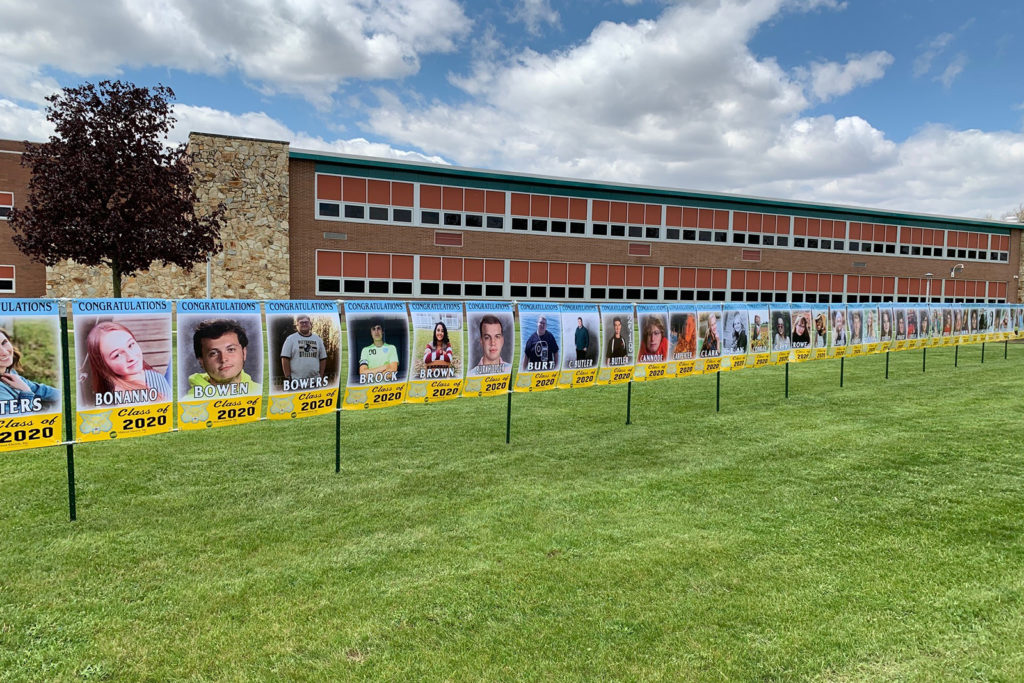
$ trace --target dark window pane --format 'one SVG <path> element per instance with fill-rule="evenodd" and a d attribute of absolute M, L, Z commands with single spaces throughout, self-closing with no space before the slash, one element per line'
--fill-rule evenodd
<path fill-rule="evenodd" d="M 444 213 L 444 225 L 449 226 L 462 226 L 462 218 L 461 214 L 453 213 Z"/>
<path fill-rule="evenodd" d="M 883 245 L 880 243 L 876 243 L 872 245 L 873 251 L 873 252 L 878 253 L 882 253 L 883 251 Z"/>
<path fill-rule="evenodd" d="M 692 229 L 683 229 L 683 240 L 689 240 L 691 241 L 696 240 L 696 231 Z"/>
<path fill-rule="evenodd" d="M 586 230 L 586 224 L 583 222 L 570 222 L 570 234 L 585 234 Z"/>
<path fill-rule="evenodd" d="M 395 294 L 400 294 L 411 295 L 413 290 L 412 282 L 392 282 L 392 292 Z"/>
<path fill-rule="evenodd" d="M 598 288 L 592 287 L 590 291 L 591 293 L 591 298 L 598 299 L 602 299 L 606 298 L 606 290 L 603 288 Z"/>
<path fill-rule="evenodd" d="M 977 258 L 977 254 L 976 250 L 970 250 L 969 249 L 967 258 L 973 259 Z"/>
<path fill-rule="evenodd" d="M 664 293 L 664 299 L 674 301 L 678 300 L 678 290 L 666 290 Z"/>
<path fill-rule="evenodd" d="M 699 301 L 709 301 L 711 293 L 709 290 L 698 290 L 696 293 L 696 299 Z"/>
<path fill-rule="evenodd" d="M 625 237 L 625 225 L 611 225 L 611 235 L 617 237 Z"/>
<path fill-rule="evenodd" d="M 831 245 L 831 240 L 821 240 L 820 244 L 820 248 L 823 249 L 831 249 L 832 243 Z"/>
<path fill-rule="evenodd" d="M 512 297 L 522 298 L 527 296 L 527 286 L 523 285 L 511 285 L 510 290 Z"/>
<path fill-rule="evenodd" d="M 805 296 L 806 302 L 811 303 L 816 303 L 818 299 L 818 298 L 817 294 L 816 294 L 810 293 L 812 294 L 806 294 Z"/>
<path fill-rule="evenodd" d="M 745 295 L 745 302 L 757 302 L 759 297 L 758 292 L 747 292 Z"/>
<path fill-rule="evenodd" d="M 714 234 L 714 241 L 717 243 L 727 243 L 727 233 L 722 231 L 716 231 Z"/>
<path fill-rule="evenodd" d="M 843 250 L 844 248 L 844 242 L 842 241 L 837 240 L 833 242 L 833 249 L 836 250 Z"/>
<path fill-rule="evenodd" d="M 440 216 L 439 212 L 433 211 L 422 211 L 421 214 L 421 222 L 425 224 L 439 224 L 440 220 Z"/>
<path fill-rule="evenodd" d="M 338 204 L 324 203 L 319 203 L 319 212 L 322 217 L 340 217 L 340 208 Z"/>
<path fill-rule="evenodd" d="M 627 288 L 626 293 L 626 298 L 632 300 L 636 300 L 641 298 L 641 290 L 638 288 Z"/>
<path fill-rule="evenodd" d="M 737 232 L 733 234 L 733 243 L 746 243 L 746 234 L 741 232 Z"/>
<path fill-rule="evenodd" d="M 851 241 L 849 244 L 849 250 L 852 252 L 858 252 L 860 248 L 860 243 L 855 241 Z"/>
<path fill-rule="evenodd" d="M 466 296 L 482 296 L 483 292 L 483 286 L 479 284 L 466 284 L 464 288 Z"/>
<path fill-rule="evenodd" d="M 480 228 L 483 227 L 483 216 L 478 214 L 466 214 L 465 217 L 465 225 L 468 227 Z"/>
<path fill-rule="evenodd" d="M 921 250 L 919 246 L 914 246 L 912 247 L 911 248 L 911 254 L 916 256 L 921 254 Z"/>
<path fill-rule="evenodd" d="M 922 250 L 922 255 L 927 256 L 932 256 L 932 248 L 930 247 L 923 247 Z"/>
<path fill-rule="evenodd" d="M 442 289 L 443 294 L 446 296 L 460 296 L 462 292 L 462 288 L 461 284 L 457 283 L 444 283 Z"/>
<path fill-rule="evenodd" d="M 593 224 L 592 230 L 595 236 L 607 236 L 607 224 Z"/>
<path fill-rule="evenodd" d="M 677 228 L 668 228 L 666 231 L 666 238 L 670 240 L 678 240 L 680 237 L 680 230 Z"/>
<path fill-rule="evenodd" d="M 0 291 L 13 291 L 14 287 L 14 281 L 10 279 L 0 279 Z"/>
<path fill-rule="evenodd" d="M 739 302 L 743 301 L 743 292 L 738 291 L 734 291 L 730 293 L 730 301 L 735 302 Z"/>
<path fill-rule="evenodd" d="M 547 286 L 530 286 L 530 297 L 535 298 L 541 298 L 546 297 L 547 293 Z"/>
<path fill-rule="evenodd" d="M 775 243 L 775 235 L 762 235 L 763 245 L 768 246 L 773 246 Z M 780 240 L 779 246 L 785 246 Z"/>
<path fill-rule="evenodd" d="M 885 247 L 885 253 L 890 254 L 894 254 L 895 252 L 895 245 L 893 244 L 886 244 Z"/>
<path fill-rule="evenodd" d="M 440 292 L 440 287 L 439 283 L 420 283 L 420 291 L 422 295 L 438 295 Z"/>
<path fill-rule="evenodd" d="M 658 293 L 657 289 L 648 288 L 643 290 L 643 298 L 646 300 L 658 300 Z"/>
<path fill-rule="evenodd" d="M 549 289 L 549 296 L 553 298 L 565 298 L 565 287 L 559 286 L 551 286 Z"/>
<path fill-rule="evenodd" d="M 485 292 L 486 296 L 491 297 L 502 297 L 504 290 L 504 286 L 500 284 L 489 284 L 485 286 Z"/>
<path fill-rule="evenodd" d="M 660 238 L 660 228 L 656 227 L 647 227 L 645 230 L 645 237 L 648 239 L 656 239 Z"/>
<path fill-rule="evenodd" d="M 621 288 L 609 288 L 608 293 L 608 299 L 622 299 L 625 291 Z"/>
<path fill-rule="evenodd" d="M 777 246 L 783 247 L 788 246 L 789 242 L 789 237 L 784 235 L 780 235 L 776 239 Z M 765 244 L 769 244 L 767 235 L 765 238 Z"/>
<path fill-rule="evenodd" d="M 628 231 L 629 237 L 634 238 L 638 238 L 643 236 L 643 230 L 641 226 L 629 226 Z"/>
<path fill-rule="evenodd" d="M 380 220 L 385 221 L 389 219 L 389 211 L 387 208 L 377 207 L 369 207 L 369 218 L 372 220 Z"/>
<path fill-rule="evenodd" d="M 347 293 L 364 293 L 366 283 L 362 280 L 344 280 L 344 291 Z"/>
<path fill-rule="evenodd" d="M 569 287 L 568 292 L 569 298 L 578 299 L 582 299 L 585 295 L 585 291 L 583 287 Z"/>
<path fill-rule="evenodd" d="M 746 236 L 747 243 L 752 245 L 756 245 L 760 244 L 761 239 L 761 235 L 756 233 L 751 233 Z"/>
<path fill-rule="evenodd" d="M 567 233 L 567 225 L 565 221 L 551 221 L 551 232 L 556 233 Z"/>
<path fill-rule="evenodd" d="M 695 299 L 694 290 L 680 290 L 680 299 L 683 301 L 692 301 Z"/>
<path fill-rule="evenodd" d="M 335 293 L 340 292 L 340 281 L 336 279 L 320 278 L 318 281 L 318 289 L 322 292 Z"/>
<path fill-rule="evenodd" d="M 369 282 L 369 293 L 374 294 L 387 294 L 389 291 L 389 283 L 385 281 L 379 281 L 375 280 Z"/>
<path fill-rule="evenodd" d="M 392 217 L 394 221 L 399 222 L 412 222 L 412 211 L 409 209 L 400 209 L 396 208 L 392 210 Z"/>
<path fill-rule="evenodd" d="M 360 219 L 364 218 L 365 211 L 363 206 L 355 205 L 345 205 L 344 210 L 344 216 L 347 218 Z"/>
<path fill-rule="evenodd" d="M 523 218 L 512 218 L 512 230 L 528 230 L 528 223 L 527 219 Z"/>
<path fill-rule="evenodd" d="M 810 248 L 817 249 L 819 245 L 819 243 L 818 239 L 813 238 L 809 238 L 807 241 L 807 247 Z"/>
<path fill-rule="evenodd" d="M 531 225 L 531 231 L 547 232 L 548 224 L 547 220 L 539 219 L 533 219 Z"/>
<path fill-rule="evenodd" d="M 902 255 L 909 255 L 910 251 L 910 247 L 907 245 L 900 245 L 899 248 L 899 253 Z"/>
<path fill-rule="evenodd" d="M 805 238 L 801 237 L 798 237 L 794 238 L 794 246 L 798 248 L 802 248 L 805 247 Z"/>
<path fill-rule="evenodd" d="M 502 230 L 504 225 L 503 221 L 503 217 L 499 216 L 487 216 L 486 221 L 486 227 L 490 229 Z"/>
<path fill-rule="evenodd" d="M 704 241 L 708 242 L 712 241 L 712 231 L 702 231 L 704 230 L 698 232 L 698 241 Z"/>
<path fill-rule="evenodd" d="M 722 290 L 716 290 L 712 292 L 712 301 L 725 301 L 726 296 L 726 292 Z"/>

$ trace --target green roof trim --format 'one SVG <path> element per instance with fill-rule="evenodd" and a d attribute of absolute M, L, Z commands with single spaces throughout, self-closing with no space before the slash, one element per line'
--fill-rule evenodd
<path fill-rule="evenodd" d="M 957 229 L 1003 235 L 1009 235 L 1013 227 L 997 221 L 921 214 L 875 209 L 692 191 L 640 187 L 599 182 L 523 175 L 510 173 L 393 161 L 375 158 L 340 156 L 324 153 L 290 150 L 290 158 L 315 162 L 315 172 L 408 182 L 440 184 L 461 187 L 587 198 L 719 209 L 726 209 L 868 223 L 879 223 L 943 229 Z"/>

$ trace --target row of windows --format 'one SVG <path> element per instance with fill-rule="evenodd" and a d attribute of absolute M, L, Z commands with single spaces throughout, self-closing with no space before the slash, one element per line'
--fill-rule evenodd
<path fill-rule="evenodd" d="M 628 239 L 739 244 L 800 249 L 1007 262 L 1009 255 L 1009 236 L 954 230 L 946 230 L 712 209 L 529 194 L 317 174 L 317 217 L 325 219 L 454 227 L 498 231 L 514 231 Z"/>

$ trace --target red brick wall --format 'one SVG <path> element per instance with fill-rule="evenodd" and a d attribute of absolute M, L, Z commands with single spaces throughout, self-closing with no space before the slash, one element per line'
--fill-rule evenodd
<path fill-rule="evenodd" d="M 15 247 L 12 240 L 12 233 L 8 221 L 0 219 L 0 265 L 15 265 L 15 292 L 0 291 L 0 296 L 25 298 L 45 296 L 46 268 L 41 264 L 32 262 Z M 28 169 L 21 167 L 20 163 L 23 146 L 20 142 L 0 140 L 0 192 L 14 192 L 14 208 L 23 207 L 27 198 L 30 174 Z"/>

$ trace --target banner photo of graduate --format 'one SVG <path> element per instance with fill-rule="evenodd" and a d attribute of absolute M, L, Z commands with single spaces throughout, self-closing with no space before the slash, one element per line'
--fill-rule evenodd
<path fill-rule="evenodd" d="M 515 388 L 517 392 L 541 391 L 556 388 L 559 373 L 560 349 L 558 339 L 561 337 L 559 307 L 557 303 L 518 303 L 520 322 L 521 354 Z"/>
<path fill-rule="evenodd" d="M 889 350 L 895 342 L 895 312 L 892 306 L 888 305 L 879 305 L 878 309 L 879 329 L 878 334 L 879 352 L 885 352 Z"/>
<path fill-rule="evenodd" d="M 342 407 L 349 410 L 379 408 L 401 404 L 405 401 L 408 385 L 410 349 L 409 324 L 406 302 L 388 301 L 349 301 L 344 303 L 349 345 L 348 380 Z"/>
<path fill-rule="evenodd" d="M 668 324 L 668 310 L 664 304 L 636 304 L 636 312 L 640 335 L 633 381 L 651 381 L 672 376 L 668 372 L 669 345 Z"/>
<path fill-rule="evenodd" d="M 943 325 L 942 314 L 942 310 L 940 306 L 929 306 L 930 326 L 931 346 L 940 346 L 943 342 L 943 336 L 942 329 Z"/>
<path fill-rule="evenodd" d="M 183 430 L 199 430 L 257 421 L 262 411 L 263 362 L 264 356 L 262 318 L 259 301 L 197 300 L 184 300 L 177 303 L 178 393 L 178 427 Z"/>
<path fill-rule="evenodd" d="M 721 367 L 722 343 L 722 308 L 720 304 L 698 304 L 696 308 L 698 317 L 698 365 L 696 369 L 697 373 L 711 373 L 719 371 Z"/>
<path fill-rule="evenodd" d="M 895 322 L 895 328 L 892 347 L 893 350 L 898 351 L 907 348 L 908 335 L 907 324 L 907 308 L 900 306 L 894 306 L 892 310 Z"/>
<path fill-rule="evenodd" d="M 86 441 L 140 436 L 171 431 L 172 423 L 173 380 L 171 303 L 165 300 L 145 299 L 87 299 L 72 301 L 75 338 L 77 401 L 76 439 Z"/>
<path fill-rule="evenodd" d="M 867 305 L 863 308 L 864 324 L 864 332 L 863 339 L 864 353 L 869 354 L 873 354 L 879 352 L 879 325 L 878 308 L 875 304 Z"/>
<path fill-rule="evenodd" d="M 411 360 L 412 366 L 406 400 L 410 403 L 427 403 L 453 399 L 459 397 L 462 391 L 464 371 L 463 302 L 409 302 L 413 328 L 413 336 Z"/>
<path fill-rule="evenodd" d="M 632 304 L 601 304 L 599 308 L 603 333 L 601 344 L 603 359 L 597 382 L 601 384 L 619 384 L 628 382 L 632 378 L 634 367 L 634 312 Z"/>
<path fill-rule="evenodd" d="M 742 304 L 723 305 L 722 339 L 722 370 L 740 370 L 745 368 L 749 346 L 749 340 L 747 332 L 749 321 L 749 310 L 747 306 Z"/>
<path fill-rule="evenodd" d="M 790 311 L 790 318 L 792 327 L 790 336 L 791 354 L 791 362 L 804 362 L 811 358 L 813 349 L 812 310 L 807 307 L 793 307 Z"/>
<path fill-rule="evenodd" d="M 771 332 L 772 326 L 769 308 L 757 304 L 748 304 L 749 334 L 749 349 L 753 363 L 748 363 L 749 367 L 759 368 L 768 365 L 771 361 Z"/>
<path fill-rule="evenodd" d="M 333 412 L 337 404 L 342 344 L 338 304 L 331 301 L 278 300 L 265 302 L 265 312 L 270 384 L 267 417 L 273 420 L 294 419 Z"/>
<path fill-rule="evenodd" d="M 596 304 L 564 303 L 559 306 L 561 320 L 563 357 L 559 381 L 559 388 L 575 388 L 594 386 L 600 362 L 601 331 L 599 310 Z"/>
<path fill-rule="evenodd" d="M 830 341 L 830 356 L 836 358 L 842 357 L 846 355 L 849 342 L 849 331 L 847 323 L 847 310 L 845 306 L 841 305 L 832 305 L 829 309 Z"/>
<path fill-rule="evenodd" d="M 490 396 L 506 393 L 510 384 L 514 346 L 514 304 L 510 302 L 494 302 L 466 301 L 465 306 L 469 342 L 468 369 L 462 395 L 469 397 Z"/>
<path fill-rule="evenodd" d="M 697 313 L 693 305 L 679 304 L 670 304 L 668 310 L 670 334 L 669 341 L 669 372 L 677 377 L 687 377 L 694 373 L 697 363 Z"/>
<path fill-rule="evenodd" d="M 779 364 L 784 364 L 790 362 L 791 344 L 790 338 L 791 332 L 791 320 L 789 306 L 783 307 L 773 306 L 770 310 L 770 317 L 772 328 L 772 362 Z"/>
<path fill-rule="evenodd" d="M 55 445 L 62 442 L 62 381 L 63 375 L 60 335 L 60 303 L 53 300 L 27 299 L 0 299 L 0 452 Z"/>

